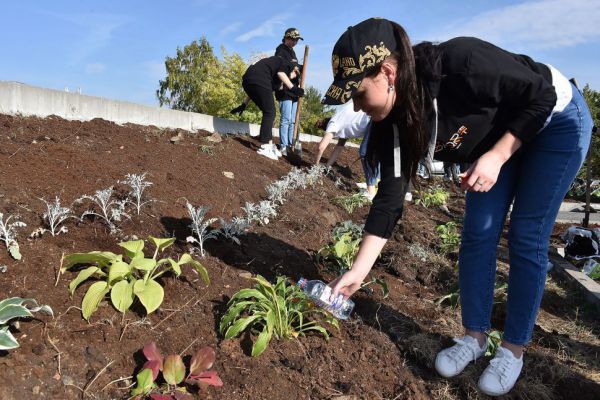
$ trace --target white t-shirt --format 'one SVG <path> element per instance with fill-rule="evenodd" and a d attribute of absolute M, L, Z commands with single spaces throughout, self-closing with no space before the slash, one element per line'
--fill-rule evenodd
<path fill-rule="evenodd" d="M 343 139 L 358 138 L 365 136 L 367 126 L 371 119 L 362 111 L 355 112 L 352 99 L 338 108 L 328 124 L 325 132 L 333 133 L 334 137 Z"/>

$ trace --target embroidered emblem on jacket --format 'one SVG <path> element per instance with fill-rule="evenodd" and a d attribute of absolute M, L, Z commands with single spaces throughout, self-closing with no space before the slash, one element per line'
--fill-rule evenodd
<path fill-rule="evenodd" d="M 437 142 L 436 144 L 435 153 L 444 149 L 451 149 L 455 150 L 461 147 L 464 137 L 468 132 L 468 128 L 463 125 L 454 133 L 446 143 Z"/>

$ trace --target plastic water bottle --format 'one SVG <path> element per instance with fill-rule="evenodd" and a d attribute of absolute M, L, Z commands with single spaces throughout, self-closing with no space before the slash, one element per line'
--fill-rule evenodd
<path fill-rule="evenodd" d="M 313 302 L 330 313 L 335 317 L 342 320 L 346 320 L 348 318 L 354 307 L 354 302 L 349 299 L 344 300 L 344 296 L 340 293 L 332 302 L 330 299 L 332 292 L 332 288 L 327 285 L 323 282 L 318 280 L 311 280 L 309 281 L 302 277 L 297 284 L 303 291 Z"/>

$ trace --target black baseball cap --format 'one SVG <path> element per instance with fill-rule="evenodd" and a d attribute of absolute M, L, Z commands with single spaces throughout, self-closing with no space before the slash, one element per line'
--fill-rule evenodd
<path fill-rule="evenodd" d="M 322 103 L 330 105 L 337 105 L 346 103 L 359 86 L 367 71 L 371 68 L 379 64 L 395 50 L 397 46 L 392 25 L 389 20 L 380 18 L 370 18 L 348 28 L 340 37 L 334 47 L 332 54 L 332 65 L 334 80 L 327 91 Z"/>
<path fill-rule="evenodd" d="M 289 28 L 285 31 L 284 38 L 284 39 L 287 38 L 299 40 L 303 40 L 303 39 L 300 35 L 300 34 L 297 28 Z"/>

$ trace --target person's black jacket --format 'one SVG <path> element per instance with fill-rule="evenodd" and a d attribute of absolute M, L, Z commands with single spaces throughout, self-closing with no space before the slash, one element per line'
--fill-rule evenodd
<path fill-rule="evenodd" d="M 301 70 L 302 66 L 298 64 L 298 60 L 294 49 L 282 43 L 276 48 L 275 55 L 276 56 L 280 57 L 289 62 L 293 66 L 298 66 Z M 298 97 L 294 95 L 286 88 L 275 92 L 276 99 L 279 101 L 283 101 L 288 100 L 297 101 Z M 299 85 L 299 77 L 297 77 L 290 81 L 295 85 Z"/>
<path fill-rule="evenodd" d="M 434 135 L 437 118 L 437 137 L 435 149 L 435 159 L 452 162 L 473 162 L 492 147 L 506 131 L 510 131 L 526 144 L 531 141 L 542 128 L 550 115 L 557 99 L 550 71 L 546 65 L 535 62 L 527 56 L 512 54 L 480 39 L 461 37 L 439 44 L 438 48 L 441 52 L 441 63 L 438 67 L 441 80 L 425 82 L 431 97 L 437 99 L 438 113 L 432 112 L 431 130 Z M 365 225 L 365 231 L 380 237 L 389 238 L 401 214 L 408 181 L 403 164 L 401 176 L 396 172 L 394 156 L 395 147 L 392 123 L 385 121 L 373 122 L 371 138 L 375 135 L 381 135 L 374 150 L 381 164 L 381 181 Z M 401 159 L 406 160 L 406 146 L 401 146 L 402 127 L 398 128 Z"/>
<path fill-rule="evenodd" d="M 280 57 L 272 56 L 260 60 L 247 69 L 242 78 L 243 86 L 250 84 L 253 85 L 259 86 L 266 89 L 275 91 L 278 90 L 282 83 L 278 76 L 278 72 L 283 72 L 289 76 L 293 68 L 292 64 Z"/>

